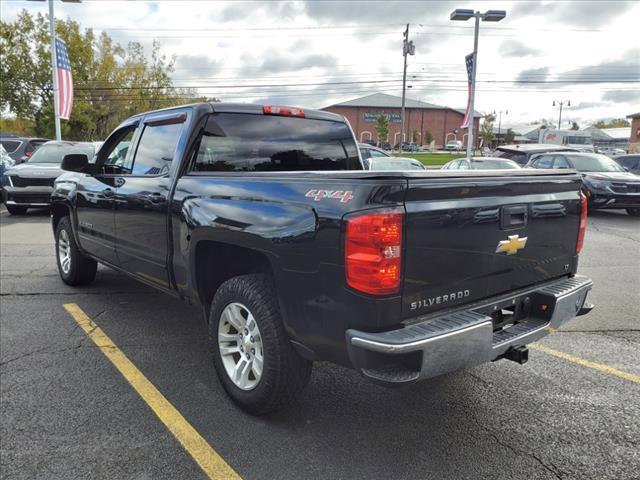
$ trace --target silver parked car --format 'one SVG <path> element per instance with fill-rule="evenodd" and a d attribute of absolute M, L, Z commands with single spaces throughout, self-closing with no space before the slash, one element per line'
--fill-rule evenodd
<path fill-rule="evenodd" d="M 408 157 L 394 157 L 388 152 L 368 144 L 358 144 L 358 146 L 364 165 L 367 170 L 425 170 L 424 165 L 418 160 Z"/>
<path fill-rule="evenodd" d="M 446 170 L 490 170 L 513 169 L 517 169 L 521 168 L 517 163 L 511 160 L 497 157 L 472 157 L 470 161 L 466 158 L 456 159 L 445 164 L 441 169 Z"/>
<path fill-rule="evenodd" d="M 24 214 L 29 208 L 46 207 L 50 205 L 50 197 L 55 179 L 63 173 L 60 167 L 64 156 L 68 154 L 84 154 L 92 160 L 100 144 L 93 142 L 87 142 L 49 141 L 36 150 L 30 158 L 25 162 L 6 170 L 2 176 L 2 199 L 11 215 Z"/>

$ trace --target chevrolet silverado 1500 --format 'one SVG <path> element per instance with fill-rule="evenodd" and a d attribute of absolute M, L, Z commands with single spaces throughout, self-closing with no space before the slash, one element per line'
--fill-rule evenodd
<path fill-rule="evenodd" d="M 576 274 L 586 225 L 586 199 L 580 194 L 581 179 L 573 170 L 435 171 L 364 171 L 353 133 L 344 118 L 331 113 L 286 107 L 216 103 L 192 105 L 137 115 L 122 123 L 105 142 L 92 163 L 83 155 L 67 155 L 52 195 L 52 219 L 60 277 L 69 285 L 84 285 L 94 280 L 98 262 L 200 307 L 207 322 L 212 361 L 223 387 L 236 403 L 254 415 L 271 411 L 294 399 L 308 382 L 313 361 L 324 360 L 354 368 L 373 381 L 391 386 L 416 381 L 501 358 L 526 362 L 526 345 L 593 307 L 585 300 L 593 282 Z"/>

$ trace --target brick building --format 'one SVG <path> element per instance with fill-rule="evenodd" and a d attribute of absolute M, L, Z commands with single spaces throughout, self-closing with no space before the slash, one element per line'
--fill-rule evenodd
<path fill-rule="evenodd" d="M 386 114 L 389 118 L 389 136 L 388 141 L 393 145 L 399 143 L 401 123 L 401 97 L 380 93 L 370 95 L 326 107 L 322 109 L 342 115 L 348 119 L 358 140 L 362 142 L 371 139 L 378 142 L 375 126 L 376 119 L 381 114 Z M 449 140 L 461 140 L 466 146 L 467 136 L 467 130 L 460 128 L 464 115 L 464 110 L 441 106 L 406 98 L 405 103 L 405 116 L 406 122 L 405 129 L 406 141 L 410 143 L 414 131 L 419 132 L 417 144 L 427 144 L 423 139 L 426 131 L 431 132 L 437 148 L 444 146 Z M 482 116 L 476 110 L 474 121 L 474 133 L 478 132 L 479 120 Z M 476 133 L 476 143 L 478 137 Z"/>
<path fill-rule="evenodd" d="M 640 152 L 640 112 L 626 116 L 631 122 L 631 131 L 629 141 L 629 152 Z"/>

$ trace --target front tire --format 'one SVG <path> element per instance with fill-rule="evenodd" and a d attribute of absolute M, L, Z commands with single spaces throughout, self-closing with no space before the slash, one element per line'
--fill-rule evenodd
<path fill-rule="evenodd" d="M 8 211 L 11 215 L 23 215 L 27 213 L 28 207 L 23 206 L 11 205 L 5 205 Z"/>
<path fill-rule="evenodd" d="M 209 320 L 209 341 L 212 358 L 219 379 L 227 393 L 240 408 L 254 415 L 262 415 L 276 410 L 292 402 L 303 390 L 310 378 L 312 363 L 299 355 L 292 346 L 284 330 L 275 290 L 271 277 L 263 274 L 250 274 L 235 277 L 223 283 L 216 293 L 212 302 Z"/>
<path fill-rule="evenodd" d="M 63 217 L 59 222 L 56 229 L 56 254 L 58 269 L 61 279 L 67 284 L 73 286 L 87 285 L 93 281 L 96 275 L 97 269 L 97 262 L 81 253 L 75 241 L 69 217 Z"/>
<path fill-rule="evenodd" d="M 640 217 L 640 208 L 627 208 L 626 210 L 629 216 Z"/>

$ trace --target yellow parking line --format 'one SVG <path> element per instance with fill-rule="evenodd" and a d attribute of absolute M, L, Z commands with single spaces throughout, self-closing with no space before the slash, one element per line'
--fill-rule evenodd
<path fill-rule="evenodd" d="M 240 479 L 240 477 L 207 442 L 180 413 L 91 319 L 78 305 L 71 303 L 63 306 L 88 336 L 126 379 L 196 462 L 208 477 L 212 479 Z"/>
<path fill-rule="evenodd" d="M 530 344 L 530 348 L 541 351 L 548 354 L 577 364 L 589 368 L 625 379 L 635 383 L 640 383 L 640 376 L 611 367 L 584 359 L 561 351 L 556 350 L 537 344 Z"/>

